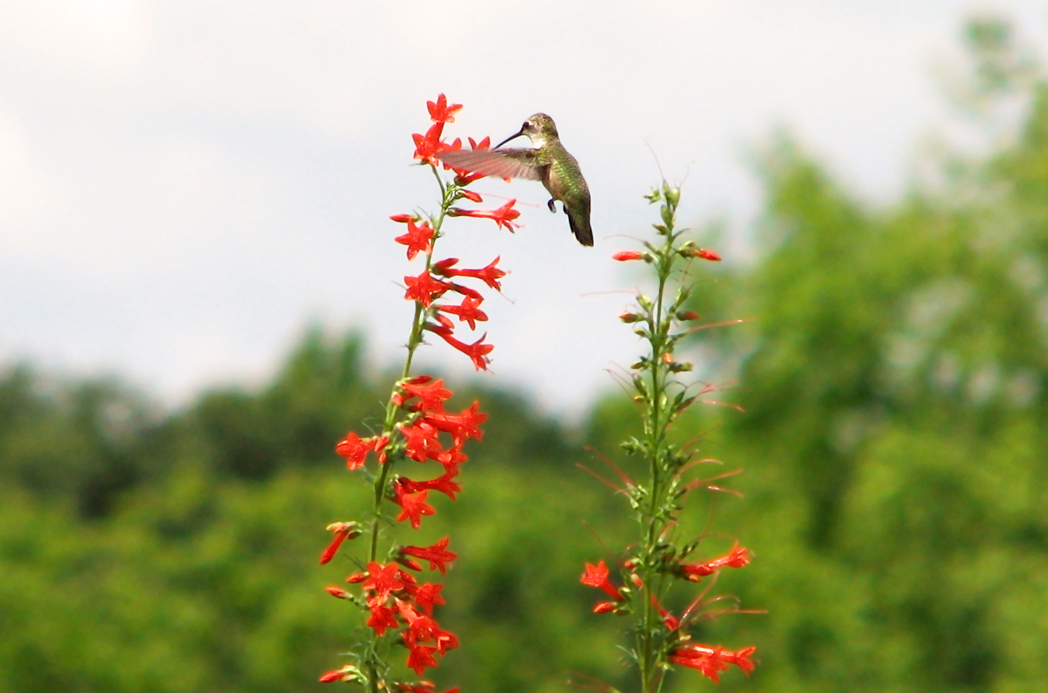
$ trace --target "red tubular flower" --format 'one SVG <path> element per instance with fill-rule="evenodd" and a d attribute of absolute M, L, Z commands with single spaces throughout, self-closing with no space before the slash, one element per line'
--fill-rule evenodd
<path fill-rule="evenodd" d="M 737 541 L 728 554 L 710 561 L 679 566 L 680 570 L 689 581 L 697 581 L 702 577 L 710 575 L 719 568 L 726 567 L 741 568 L 750 562 L 747 548 L 739 547 Z"/>
<path fill-rule="evenodd" d="M 466 210 L 452 207 L 448 211 L 449 216 L 461 216 L 491 219 L 496 221 L 497 225 L 512 232 L 519 224 L 511 223 L 520 216 L 520 212 L 512 208 L 516 199 L 512 199 L 501 207 L 496 210 Z"/>
<path fill-rule="evenodd" d="M 399 566 L 395 563 L 390 563 L 385 566 L 375 562 L 369 562 L 367 568 L 369 578 L 362 583 L 362 590 L 376 592 L 377 603 L 382 604 L 387 600 L 391 592 L 403 589 L 404 585 L 397 577 Z"/>
<path fill-rule="evenodd" d="M 325 588 L 328 593 L 337 598 L 342 599 L 348 599 L 350 596 L 350 594 L 344 590 L 336 586 L 329 586 Z"/>
<path fill-rule="evenodd" d="M 471 329 L 476 329 L 476 321 L 487 321 L 488 317 L 483 311 L 479 310 L 480 300 L 468 296 L 464 296 L 462 302 L 459 306 L 445 304 L 435 305 L 437 310 L 455 315 L 459 318 L 460 322 L 465 322 L 469 325 Z"/>
<path fill-rule="evenodd" d="M 613 255 L 612 259 L 622 262 L 643 259 L 643 254 L 637 251 L 621 251 Z"/>
<path fill-rule="evenodd" d="M 424 462 L 428 459 L 435 459 L 438 454 L 444 451 L 439 441 L 439 431 L 432 425 L 424 421 L 419 421 L 410 426 L 399 424 L 399 429 L 405 437 L 405 452 L 406 456 L 418 462 Z"/>
<path fill-rule="evenodd" d="M 689 253 L 693 257 L 694 257 L 711 261 L 721 261 L 722 259 L 717 253 L 711 250 L 695 248 L 692 248 Z"/>
<path fill-rule="evenodd" d="M 434 273 L 443 276 L 462 276 L 480 279 L 491 288 L 497 291 L 501 291 L 501 286 L 498 280 L 507 274 L 494 266 L 501 260 L 499 255 L 487 266 L 481 269 L 453 269 L 453 265 L 457 263 L 457 258 L 449 258 L 450 262 L 444 261 L 434 265 Z"/>
<path fill-rule="evenodd" d="M 420 525 L 422 516 L 435 514 L 436 510 L 425 502 L 428 492 L 424 490 L 416 493 L 406 493 L 402 487 L 397 486 L 396 491 L 397 497 L 394 501 L 402 507 L 402 511 L 395 520 L 399 521 L 410 520 L 411 525 L 414 529 L 418 529 Z"/>
<path fill-rule="evenodd" d="M 608 580 L 609 572 L 603 560 L 596 565 L 585 563 L 585 571 L 580 581 L 583 584 L 600 589 L 617 601 L 621 601 L 623 597 L 619 590 Z"/>
<path fill-rule="evenodd" d="M 416 225 L 413 219 L 409 217 L 406 221 L 408 229 L 404 235 L 399 236 L 394 239 L 396 242 L 407 246 L 407 258 L 409 261 L 414 259 L 419 252 L 429 253 L 432 249 L 432 243 L 434 235 L 434 230 L 429 226 L 428 222 L 424 222 L 419 226 Z"/>
<path fill-rule="evenodd" d="M 405 294 L 405 299 L 420 302 L 423 307 L 429 307 L 434 299 L 438 298 L 453 287 L 449 284 L 432 277 L 427 269 L 417 277 L 405 276 L 404 281 L 408 288 Z"/>
<path fill-rule="evenodd" d="M 398 622 L 396 618 L 396 610 L 391 607 L 385 606 L 379 603 L 375 603 L 370 605 L 371 616 L 369 618 L 366 625 L 374 630 L 378 636 L 383 636 L 387 629 L 394 629 L 398 627 Z"/>
<path fill-rule="evenodd" d="M 442 411 L 444 402 L 454 394 L 451 390 L 444 388 L 442 379 L 430 382 L 429 377 L 424 376 L 427 380 L 413 379 L 401 384 L 400 388 L 408 395 L 400 400 L 399 405 L 412 398 L 418 397 L 420 401 L 416 404 L 414 411 Z"/>
<path fill-rule="evenodd" d="M 417 134 L 413 134 L 412 137 L 416 147 L 413 158 L 437 167 L 440 163 L 436 158 L 436 154 L 449 148 L 440 139 L 442 134 L 444 123 L 438 121 L 428 129 L 425 135 Z"/>
<path fill-rule="evenodd" d="M 428 481 L 415 481 L 402 477 L 396 482 L 403 487 L 405 493 L 413 493 L 424 490 L 434 490 L 442 493 L 448 496 L 452 501 L 456 501 L 456 494 L 461 492 L 461 487 L 453 480 L 458 474 L 458 468 L 452 465 L 450 468 L 446 467 L 444 475 Z M 438 462 L 440 458 L 438 455 Z"/>
<path fill-rule="evenodd" d="M 440 336 L 451 346 L 468 356 L 472 361 L 477 370 L 487 370 L 487 365 L 490 361 L 486 356 L 494 349 L 494 345 L 482 343 L 488 334 L 482 335 L 477 341 L 472 344 L 467 344 L 458 340 L 451 335 L 449 330 L 437 330 L 430 327 L 429 329 Z"/>
<path fill-rule="evenodd" d="M 461 447 L 465 440 L 456 439 L 453 443 L 453 446 L 436 457 L 437 461 L 445 468 L 446 473 L 452 477 L 458 476 L 458 467 L 469 458 L 461 451 Z"/>
<path fill-rule="evenodd" d="M 438 648 L 419 645 L 415 646 L 409 646 L 409 656 L 407 662 L 407 667 L 414 670 L 420 677 L 427 667 L 432 668 L 438 664 L 433 654 Z"/>
<path fill-rule="evenodd" d="M 319 677 L 319 682 L 324 683 L 328 683 L 338 681 L 348 682 L 361 681 L 361 675 L 359 669 L 351 665 L 346 665 L 339 669 L 327 672 Z"/>
<path fill-rule="evenodd" d="M 436 102 L 427 101 L 427 106 L 431 119 L 436 123 L 450 123 L 454 122 L 454 115 L 463 107 L 462 104 L 453 104 L 449 106 L 445 95 L 442 92 L 438 97 Z"/>
<path fill-rule="evenodd" d="M 346 458 L 347 464 L 347 468 L 351 471 L 361 468 L 364 464 L 368 453 L 375 449 L 378 439 L 377 437 L 362 439 L 354 432 L 349 432 L 345 438 L 337 444 L 335 450 L 337 454 Z"/>
<path fill-rule="evenodd" d="M 406 546 L 401 548 L 401 553 L 428 561 L 430 570 L 439 570 L 442 575 L 446 574 L 447 564 L 451 563 L 457 558 L 457 554 L 446 550 L 449 543 L 449 537 L 445 537 L 429 547 L 424 547 Z"/>
<path fill-rule="evenodd" d="M 755 666 L 749 658 L 755 651 L 756 647 L 751 646 L 735 652 L 718 647 L 695 644 L 673 651 L 668 658 L 675 663 L 696 669 L 716 683 L 719 683 L 719 672 L 728 669 L 728 664 L 734 664 L 748 676 Z"/>
<path fill-rule="evenodd" d="M 670 631 L 677 630 L 681 622 L 670 612 L 661 605 L 657 600 L 656 595 L 652 594 L 651 597 L 651 604 L 656 607 L 664 623 Z"/>
<path fill-rule="evenodd" d="M 487 419 L 487 415 L 479 411 L 479 402 L 475 401 L 470 408 L 457 414 L 452 414 L 444 412 L 432 412 L 425 415 L 424 421 L 438 430 L 446 432 L 459 439 L 471 439 L 482 440 L 483 434 L 479 427 Z"/>
<path fill-rule="evenodd" d="M 440 593 L 444 585 L 425 583 L 418 587 L 414 597 L 415 603 L 425 611 L 428 615 L 432 615 L 434 606 L 443 605 L 446 603 Z"/>
<path fill-rule="evenodd" d="M 328 563 L 336 554 L 343 542 L 347 539 L 353 539 L 361 534 L 360 526 L 356 523 L 337 522 L 327 526 L 327 530 L 333 532 L 334 536 L 332 541 L 322 554 L 319 561 L 322 565 Z"/>

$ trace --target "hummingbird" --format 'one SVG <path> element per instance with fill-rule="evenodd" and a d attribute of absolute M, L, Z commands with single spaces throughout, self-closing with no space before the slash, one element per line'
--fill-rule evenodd
<path fill-rule="evenodd" d="M 450 165 L 488 176 L 540 180 L 552 197 L 547 204 L 551 212 L 556 212 L 555 201 L 561 201 L 564 213 L 568 216 L 571 231 L 583 246 L 593 246 L 593 237 L 590 222 L 591 199 L 588 187 L 576 160 L 562 145 L 554 120 L 545 114 L 537 112 L 525 121 L 518 132 L 507 138 L 490 150 L 443 152 L 435 156 Z M 533 145 L 532 149 L 518 148 L 499 149 L 503 145 L 521 136 L 527 136 Z"/>

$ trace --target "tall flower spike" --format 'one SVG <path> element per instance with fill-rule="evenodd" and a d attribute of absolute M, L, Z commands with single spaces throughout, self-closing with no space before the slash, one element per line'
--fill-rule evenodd
<path fill-rule="evenodd" d="M 682 448 L 674 444 L 673 425 L 696 400 L 710 390 L 682 381 L 682 375 L 692 370 L 692 364 L 680 361 L 675 349 L 689 330 L 679 332 L 682 323 L 699 317 L 685 306 L 693 287 L 682 283 L 682 278 L 694 283 L 686 264 L 694 259 L 719 260 L 719 255 L 680 238 L 684 232 L 676 229 L 676 213 L 681 191 L 665 183 L 646 197 L 653 203 L 660 203 L 660 223 L 653 224 L 657 239 L 643 242 L 643 250 L 623 250 L 611 256 L 616 262 L 642 261 L 654 270 L 658 283 L 656 299 L 644 294 L 637 295 L 636 304 L 619 313 L 618 318 L 646 341 L 645 352 L 632 366 L 626 384 L 641 414 L 640 435 L 623 441 L 623 450 L 640 458 L 647 471 L 647 481 L 634 482 L 620 474 L 626 488 L 614 487 L 629 500 L 629 509 L 640 528 L 640 538 L 630 546 L 621 561 L 630 583 L 627 590 L 611 584 L 605 563 L 587 564 L 581 582 L 601 589 L 615 601 L 598 603 L 594 612 L 632 614 L 634 622 L 630 631 L 637 644 L 632 651 L 639 669 L 640 693 L 657 693 L 663 686 L 668 663 L 695 669 L 714 681 L 733 664 L 748 674 L 754 665 L 749 658 L 755 647 L 734 651 L 693 644 L 687 630 L 702 614 L 695 611 L 714 600 L 701 593 L 679 618 L 661 605 L 676 582 L 695 582 L 726 567 L 741 568 L 750 562 L 749 552 L 736 544 L 728 554 L 709 561 L 684 563 L 679 559 L 697 550 L 699 541 L 678 546 L 680 514 L 689 491 L 701 483 L 713 491 L 708 481 L 684 479 L 695 451 L 690 444 Z"/>
<path fill-rule="evenodd" d="M 454 501 L 462 489 L 457 480 L 466 456 L 462 449 L 467 439 L 481 437 L 479 426 L 485 418 L 476 405 L 456 414 L 443 409 L 452 392 L 441 380 L 410 374 L 413 358 L 429 331 L 467 355 L 479 369 L 486 368 L 493 345 L 485 343 L 486 334 L 471 344 L 455 338 L 456 324 L 466 323 L 472 329 L 489 318 L 480 308 L 485 296 L 469 285 L 475 279 L 498 291 L 504 272 L 496 267 L 498 259 L 482 269 L 454 269 L 458 259 L 434 257 L 435 244 L 447 233 L 443 223 L 453 215 L 452 205 L 463 199 L 481 202 L 483 198 L 464 187 L 471 182 L 460 176 L 450 180 L 440 172 L 452 168 L 436 159 L 441 152 L 462 150 L 462 138 L 445 141 L 445 129 L 462 107 L 441 95 L 426 104 L 431 123 L 423 134 L 413 134 L 415 160 L 430 167 L 439 180 L 440 208 L 436 214 L 394 214 L 390 219 L 406 228 L 392 240 L 405 247 L 408 262 L 424 255 L 426 264 L 420 273 L 404 277 L 405 298 L 414 303 L 404 368 L 388 397 L 380 432 L 364 439 L 352 431 L 335 447 L 350 471 L 360 472 L 371 481 L 373 504 L 362 522 L 333 523 L 328 529 L 335 535 L 320 557 L 323 564 L 332 561 L 348 539 L 366 531 L 370 541 L 357 543 L 355 561 L 367 568 L 345 577 L 346 587 L 328 586 L 328 594 L 366 609 L 366 637 L 348 653 L 355 663 L 321 675 L 321 682 L 357 682 L 367 691 L 436 693 L 432 682 L 408 683 L 386 679 L 394 664 L 387 658 L 393 644 L 402 644 L 408 649 L 407 666 L 420 675 L 459 643 L 457 636 L 439 626 L 432 612 L 445 602 L 440 584 L 420 583 L 410 571 L 432 570 L 444 575 L 457 556 L 449 550 L 447 537 L 429 546 L 404 546 L 393 537 L 397 522 L 409 522 L 413 529 L 419 529 L 423 517 L 437 513 L 429 492 L 439 492 Z M 408 460 L 422 465 L 434 461 L 443 472 L 426 480 L 409 479 L 402 468 Z M 501 225 L 509 225 L 518 214 L 510 205 L 487 215 Z M 490 148 L 489 137 L 479 142 L 468 140 L 474 149 Z M 388 503 L 399 505 L 399 514 L 393 520 Z M 436 302 L 450 292 L 459 296 L 453 301 Z M 369 456 L 374 452 L 379 466 L 370 467 Z M 453 282 L 454 277 L 465 277 L 464 285 Z"/>

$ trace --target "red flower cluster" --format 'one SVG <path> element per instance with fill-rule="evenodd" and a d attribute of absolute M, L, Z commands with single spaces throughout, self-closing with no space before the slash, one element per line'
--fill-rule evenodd
<path fill-rule="evenodd" d="M 487 322 L 488 316 L 479 308 L 485 297 L 476 289 L 451 281 L 456 277 L 477 279 L 497 291 L 501 288 L 499 281 L 506 273 L 495 266 L 501 258 L 497 257 L 488 266 L 478 269 L 455 268 L 458 258 L 449 258 L 433 263 L 430 268 L 415 276 L 404 276 L 406 288 L 405 299 L 417 302 L 425 312 L 423 329 L 439 336 L 448 344 L 468 356 L 477 370 L 486 370 L 489 362 L 488 354 L 494 349 L 494 345 L 484 343 L 486 333 L 472 343 L 465 343 L 454 336 L 455 323 L 447 315 L 455 315 L 460 323 L 467 323 L 471 330 L 476 330 L 476 322 Z M 459 294 L 462 298 L 459 303 L 435 303 L 449 292 Z"/>
<path fill-rule="evenodd" d="M 690 636 L 679 631 L 683 620 L 686 625 L 691 622 L 698 599 L 678 618 L 658 602 L 653 594 L 650 603 L 657 611 L 662 622 L 668 632 L 665 640 L 683 645 L 669 652 L 669 660 L 680 665 L 696 669 L 715 682 L 719 682 L 719 672 L 728 669 L 728 664 L 735 664 L 748 676 L 755 666 L 748 658 L 756 651 L 756 647 L 748 647 L 735 652 L 718 647 L 688 643 Z M 580 583 L 602 590 L 614 600 L 599 602 L 593 609 L 594 613 L 626 612 L 630 609 L 629 592 L 617 587 L 610 581 L 608 568 L 603 560 L 595 565 L 587 563 Z M 749 563 L 749 551 L 736 543 L 726 555 L 706 562 L 676 565 L 667 572 L 694 583 L 724 567 L 741 568 Z M 638 590 L 645 584 L 637 574 L 631 572 L 628 576 Z M 623 566 L 630 571 L 637 566 L 633 559 Z"/>
<path fill-rule="evenodd" d="M 426 668 L 438 666 L 434 654 L 442 655 L 459 645 L 457 637 L 453 633 L 443 630 L 432 616 L 434 607 L 446 603 L 440 593 L 443 586 L 427 582 L 421 584 L 396 562 L 383 565 L 376 562 L 369 562 L 365 573 L 353 574 L 347 578 L 347 582 L 360 584 L 370 616 L 366 624 L 380 637 L 388 630 L 405 626 L 400 635 L 409 651 L 407 666 L 421 676 Z M 402 547 L 403 554 L 420 556 L 430 561 L 431 570 L 440 569 L 443 575 L 447 564 L 455 559 L 456 555 L 446 550 L 448 540 L 444 539 L 431 547 Z M 321 682 L 343 680 L 344 668 L 321 675 Z M 327 587 L 328 592 L 337 598 L 346 599 L 351 596 L 339 587 Z M 412 570 L 422 570 L 414 561 L 409 561 Z"/>
<path fill-rule="evenodd" d="M 442 165 L 445 170 L 452 170 L 456 173 L 455 184 L 459 187 L 455 197 L 480 203 L 484 200 L 480 195 L 463 188 L 485 175 L 444 163 L 439 160 L 438 155 L 443 152 L 462 151 L 462 142 L 460 137 L 449 143 L 442 140 L 444 124 L 454 122 L 454 115 L 463 107 L 459 104 L 448 105 L 444 94 L 440 94 L 436 102 L 427 102 L 432 124 L 424 134 L 418 133 L 412 135 L 415 146 L 414 159 L 437 168 Z M 520 216 L 520 212 L 513 208 L 516 200 L 511 200 L 497 210 L 469 210 L 454 208 L 448 210 L 448 216 L 463 216 L 492 219 L 499 227 L 512 231 L 518 224 L 511 223 Z M 486 137 L 478 142 L 470 137 L 468 141 L 473 151 L 490 149 L 490 137 Z M 412 248 L 421 246 L 411 244 L 412 230 L 396 240 L 407 246 L 409 259 L 413 259 Z M 419 240 L 424 236 L 424 231 L 417 231 Z"/>
<path fill-rule="evenodd" d="M 735 652 L 726 650 L 719 646 L 713 647 L 695 644 L 673 651 L 670 656 L 670 660 L 680 665 L 696 669 L 716 683 L 719 683 L 719 672 L 728 669 L 730 664 L 734 664 L 748 676 L 754 668 L 754 663 L 748 658 L 755 652 L 756 647 L 746 647 Z"/>
<path fill-rule="evenodd" d="M 407 345 L 408 355 L 403 378 L 393 387 L 381 431 L 363 438 L 351 430 L 335 447 L 350 471 L 361 470 L 374 485 L 375 508 L 366 522 L 336 522 L 327 527 L 334 537 L 321 556 L 321 564 L 332 561 L 346 541 L 369 531 L 369 554 L 358 563 L 367 569 L 347 576 L 346 583 L 359 586 L 359 593 L 336 586 L 327 587 L 328 593 L 365 611 L 371 640 L 353 652 L 358 662 L 321 675 L 320 682 L 356 682 L 372 690 L 407 693 L 436 693 L 430 681 L 385 681 L 389 664 L 369 662 L 364 653 L 375 652 L 380 638 L 397 638 L 408 648 L 407 667 L 421 676 L 426 669 L 437 666 L 437 657 L 458 646 L 456 635 L 441 628 L 433 616 L 434 608 L 443 604 L 442 585 L 418 581 L 411 571 L 423 571 L 423 563 L 444 575 L 457 556 L 449 550 L 446 536 L 431 546 L 392 546 L 387 550 L 378 547 L 390 514 L 382 505 L 388 501 L 401 507 L 396 519 L 418 529 L 423 517 L 435 514 L 429 494 L 437 491 L 454 501 L 462 489 L 457 482 L 460 466 L 468 459 L 462 448 L 469 439 L 482 439 L 481 425 L 487 417 L 475 403 L 460 412 L 447 411 L 444 404 L 454 395 L 441 380 L 426 376 L 409 377 L 411 358 L 427 333 L 435 334 L 470 358 L 477 369 L 486 369 L 493 345 L 485 343 L 486 334 L 468 344 L 456 338 L 454 329 L 464 323 L 472 330 L 489 319 L 481 308 L 485 296 L 470 284 L 476 282 L 499 292 L 505 272 L 497 267 L 499 257 L 482 268 L 459 268 L 457 258 L 434 259 L 434 248 L 448 216 L 486 217 L 511 231 L 519 214 L 511 202 L 494 211 L 462 210 L 451 206 L 461 199 L 482 203 L 481 196 L 464 188 L 476 178 L 460 170 L 453 182 L 441 181 L 441 212 L 427 217 L 401 213 L 390 218 L 407 228 L 394 240 L 405 247 L 409 262 L 423 255 L 426 266 L 419 274 L 404 277 L 406 299 L 415 303 L 415 315 Z M 448 144 L 442 140 L 444 126 L 452 121 L 462 105 L 449 103 L 443 94 L 427 105 L 432 124 L 425 134 L 414 134 L 415 159 L 439 169 L 438 153 L 462 148 L 461 139 Z M 398 466 L 435 461 L 443 471 L 434 478 L 417 479 L 406 477 Z M 490 138 L 469 142 L 474 149 L 490 148 Z M 378 468 L 368 469 L 368 458 L 375 453 Z M 380 556 L 391 556 L 393 560 L 382 564 Z"/>

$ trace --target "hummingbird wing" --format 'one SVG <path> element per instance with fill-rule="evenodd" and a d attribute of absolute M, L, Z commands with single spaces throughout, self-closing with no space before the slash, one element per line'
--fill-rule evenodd
<path fill-rule="evenodd" d="M 484 150 L 444 152 L 436 154 L 437 158 L 453 167 L 484 175 L 505 178 L 519 178 L 535 180 L 542 180 L 542 170 L 545 164 L 539 161 L 539 149 L 511 149 L 500 150 Z"/>

